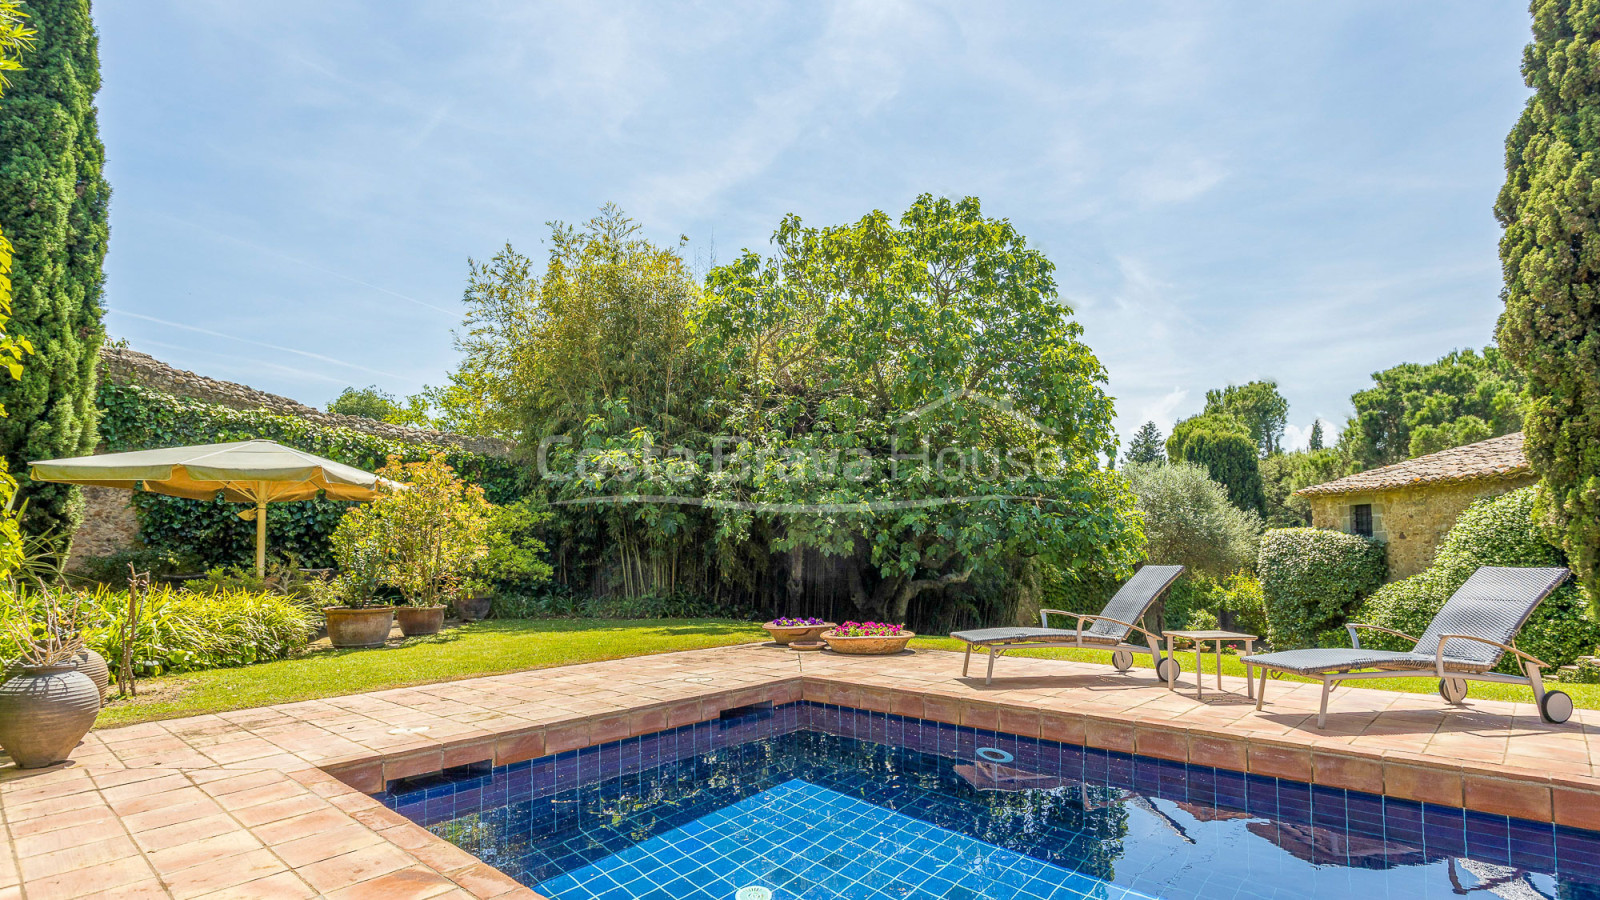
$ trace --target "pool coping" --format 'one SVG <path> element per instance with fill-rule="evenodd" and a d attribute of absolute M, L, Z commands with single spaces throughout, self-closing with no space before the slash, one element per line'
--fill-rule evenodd
<path fill-rule="evenodd" d="M 1516 767 L 1491 767 L 1467 761 L 1451 764 L 1420 754 L 1399 750 L 1370 751 L 1336 740 L 1281 740 L 1257 734 L 1228 735 L 1145 716 L 1115 717 L 1085 712 L 1056 712 L 1002 700 L 959 699 L 921 691 L 861 684 L 846 677 L 806 675 L 760 687 L 707 693 L 695 699 L 639 706 L 620 713 L 578 718 L 441 745 L 437 748 L 336 763 L 321 769 L 363 794 L 378 793 L 393 781 L 475 763 L 501 766 L 714 719 L 722 710 L 764 702 L 778 704 L 805 700 L 1101 749 L 1442 805 L 1589 830 L 1600 830 L 1600 779 L 1554 774 Z"/>
<path fill-rule="evenodd" d="M 0 768 L 0 829 L 18 825 L 6 808 L 93 789 L 117 820 L 133 820 L 118 807 L 126 794 L 159 802 L 162 791 L 195 788 L 221 802 L 270 788 L 282 794 L 285 780 L 366 828 L 415 863 L 379 876 L 358 870 L 332 888 L 310 884 L 311 896 L 537 898 L 541 896 L 384 806 L 374 795 L 396 780 L 477 764 L 502 766 L 716 719 L 724 710 L 768 702 L 779 705 L 803 700 L 1099 749 L 1357 791 L 1588 830 L 1600 830 L 1600 779 L 1351 745 L 1339 735 L 1224 733 L 1147 711 L 1128 714 L 1044 709 L 1026 697 L 983 696 L 968 682 L 899 686 L 872 683 L 881 670 L 847 663 L 819 674 L 749 674 L 740 688 L 674 684 L 675 697 L 589 713 L 556 711 L 537 724 L 508 728 L 488 727 L 445 739 L 405 733 L 390 751 L 311 752 L 308 732 L 249 726 L 254 714 L 297 706 L 269 707 L 216 717 L 218 733 L 227 738 L 229 727 L 265 744 L 253 758 L 217 763 L 218 753 L 199 761 L 192 754 L 140 757 L 151 764 L 97 772 L 98 752 L 86 752 L 78 764 L 30 773 Z M 292 875 L 304 874 L 277 846 L 305 835 L 283 825 L 320 812 L 308 797 L 290 818 L 275 820 L 275 833 L 241 815 L 237 824 L 274 854 Z M 11 832 L 0 830 L 13 853 L 0 853 L 0 898 L 28 883 L 27 898 L 83 896 L 34 888 Z M 166 727 L 153 723 L 98 733 L 109 747 L 131 746 Z M 175 889 L 153 853 L 141 852 L 164 896 L 206 896 Z M 515 673 L 559 681 L 564 673 L 608 663 Z M 734 648 L 672 654 L 693 661 Z M 415 871 L 416 885 L 392 883 L 397 871 Z M 86 881 L 106 863 L 79 867 Z M 138 844 L 142 833 L 125 823 L 123 831 Z M 471 681 L 504 681 L 504 675 Z"/>

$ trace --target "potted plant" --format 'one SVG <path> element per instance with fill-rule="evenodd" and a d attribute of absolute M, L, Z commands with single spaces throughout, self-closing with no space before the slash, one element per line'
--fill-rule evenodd
<path fill-rule="evenodd" d="M 480 487 L 464 483 L 438 453 L 424 461 L 404 464 L 392 459 L 378 474 L 406 487 L 384 493 L 369 503 L 348 512 L 334 534 L 335 556 L 345 568 L 348 560 L 340 555 L 342 532 L 346 548 L 370 548 L 375 580 L 394 585 L 407 601 L 398 613 L 402 630 L 407 636 L 436 633 L 443 628 L 445 604 L 453 598 L 461 581 L 485 553 L 489 506 Z M 368 561 L 355 552 L 347 564 L 359 566 Z"/>
<path fill-rule="evenodd" d="M 24 592 L 14 586 L 8 587 L 5 617 L 9 642 L 17 648 L 19 664 L 14 675 L 0 683 L 0 745 L 19 768 L 38 768 L 65 761 L 91 728 L 101 706 L 101 694 L 94 681 L 78 668 L 83 644 L 76 626 L 76 602 L 66 602 L 51 588 Z"/>
<path fill-rule="evenodd" d="M 818 618 L 781 617 L 768 622 L 763 625 L 775 643 L 786 646 L 794 642 L 815 642 L 823 633 L 835 627 L 834 623 L 830 623 Z"/>
<path fill-rule="evenodd" d="M 337 648 L 361 648 L 382 646 L 387 640 L 394 621 L 394 607 L 379 596 L 389 552 L 384 532 L 374 526 L 368 517 L 356 515 L 368 507 L 358 507 L 345 515 L 332 537 L 333 552 L 341 570 L 337 576 L 313 588 L 323 608 L 330 643 Z"/>
<path fill-rule="evenodd" d="M 386 643 L 395 620 L 395 607 L 379 596 L 373 587 L 345 572 L 326 583 L 320 592 L 329 640 L 333 647 L 344 649 L 379 647 Z"/>
<path fill-rule="evenodd" d="M 846 622 L 836 628 L 821 634 L 821 639 L 827 643 L 829 650 L 840 653 L 856 655 L 884 655 L 904 651 L 908 642 L 915 634 L 896 624 L 869 622 L 864 623 Z"/>

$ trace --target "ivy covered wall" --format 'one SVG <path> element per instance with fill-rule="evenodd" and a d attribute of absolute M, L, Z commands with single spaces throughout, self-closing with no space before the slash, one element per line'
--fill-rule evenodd
<path fill-rule="evenodd" d="M 507 503 L 523 497 L 532 483 L 524 467 L 508 459 L 452 447 L 400 441 L 264 410 L 242 410 L 178 396 L 138 384 L 105 379 L 97 389 L 103 452 L 112 452 L 266 438 L 370 471 L 382 466 L 390 456 L 414 462 L 442 449 L 448 462 L 468 480 L 483 487 L 490 502 Z M 221 501 L 196 501 L 137 492 L 131 496 L 139 518 L 139 539 L 148 547 L 193 556 L 202 566 L 248 564 L 253 555 L 254 524 L 238 518 L 243 505 Z M 268 516 L 269 554 L 293 557 L 300 566 L 319 567 L 331 565 L 328 540 L 349 502 L 314 500 L 270 505 Z"/>

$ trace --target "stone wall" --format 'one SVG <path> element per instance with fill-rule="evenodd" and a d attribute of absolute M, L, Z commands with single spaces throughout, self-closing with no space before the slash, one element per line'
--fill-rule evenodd
<path fill-rule="evenodd" d="M 130 502 L 131 492 L 114 488 L 87 486 L 81 489 L 85 504 L 83 522 L 75 533 L 68 562 L 69 569 L 80 559 L 105 556 L 140 546 L 137 538 L 139 523 L 135 510 Z"/>
<path fill-rule="evenodd" d="M 1394 581 L 1419 573 L 1432 564 L 1439 543 L 1465 509 L 1477 498 L 1498 495 L 1538 480 L 1532 474 L 1523 474 L 1516 477 L 1424 484 L 1412 487 L 1375 492 L 1309 496 L 1314 527 L 1353 533 L 1353 506 L 1371 503 L 1374 537 L 1387 543 L 1388 579 Z"/>
<path fill-rule="evenodd" d="M 102 377 L 118 382 L 131 382 L 178 396 L 241 410 L 264 410 L 274 413 L 299 417 L 321 425 L 345 428 L 392 440 L 425 445 L 450 446 L 485 455 L 505 457 L 512 453 L 513 444 L 499 439 L 467 436 L 390 424 L 362 417 L 329 413 L 282 396 L 176 369 L 146 354 L 124 348 L 106 347 L 100 354 Z"/>

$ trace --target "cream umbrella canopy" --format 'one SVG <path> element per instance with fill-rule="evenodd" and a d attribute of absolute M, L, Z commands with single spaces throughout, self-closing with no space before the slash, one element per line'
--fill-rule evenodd
<path fill-rule="evenodd" d="M 266 504 L 325 496 L 330 499 L 362 501 L 374 499 L 379 490 L 398 487 L 395 483 L 371 473 L 265 439 L 107 454 L 30 463 L 29 475 L 32 480 L 120 488 L 209 501 L 220 493 L 227 500 L 254 504 L 254 510 L 240 515 L 256 520 L 256 567 L 258 576 L 265 574 Z"/>

